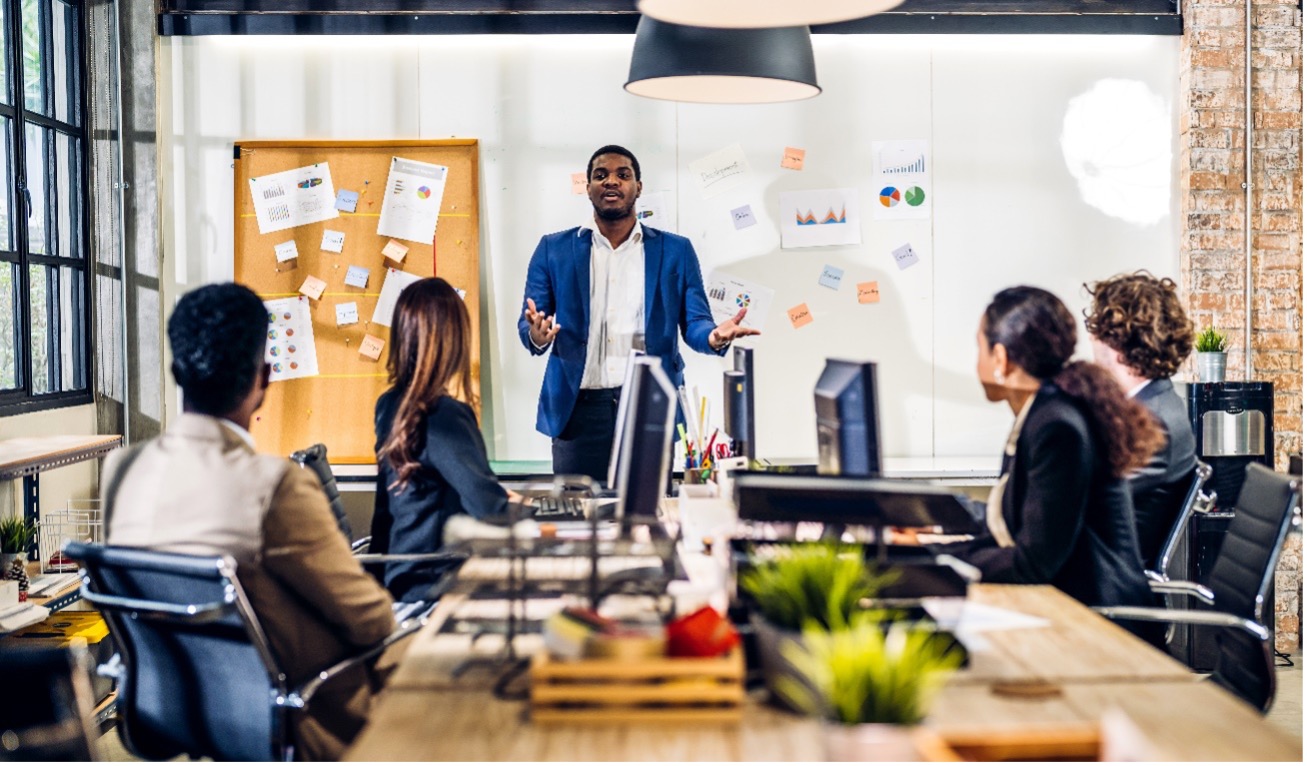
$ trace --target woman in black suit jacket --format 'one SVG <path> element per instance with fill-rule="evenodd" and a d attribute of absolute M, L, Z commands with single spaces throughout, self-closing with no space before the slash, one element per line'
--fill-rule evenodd
<path fill-rule="evenodd" d="M 970 543 L 961 555 L 981 570 L 984 581 L 1007 583 L 1049 583 L 1088 605 L 1151 605 L 1155 603 L 1143 574 L 1126 473 L 1147 462 L 1161 438 L 1145 409 L 1127 397 L 1104 370 L 1090 363 L 1069 361 L 1076 344 L 1076 322 L 1059 298 L 1040 288 L 1014 287 L 998 293 L 984 313 L 977 335 L 978 351 L 977 373 L 990 401 L 1008 403 L 1017 417 L 1003 460 L 1003 475 L 986 505 L 989 533 Z"/>
<path fill-rule="evenodd" d="M 394 314 L 388 366 L 392 387 L 377 400 L 375 418 L 378 476 L 370 551 L 376 553 L 415 554 L 435 552 L 442 546 L 445 523 L 455 514 L 466 513 L 478 518 L 503 517 L 511 498 L 492 472 L 473 408 L 467 403 L 476 401 L 471 384 L 470 319 L 464 302 L 444 279 L 430 278 L 417 281 L 401 292 Z M 423 601 L 448 566 L 440 564 L 404 562 L 386 564 L 384 583 L 397 601 Z"/>

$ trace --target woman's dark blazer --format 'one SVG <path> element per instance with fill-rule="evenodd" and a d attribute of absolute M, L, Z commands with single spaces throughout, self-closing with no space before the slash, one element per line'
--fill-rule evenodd
<path fill-rule="evenodd" d="M 963 557 L 981 570 L 983 581 L 1002 583 L 1050 583 L 1087 605 L 1151 606 L 1155 603 L 1143 573 L 1128 482 L 1112 476 L 1083 404 L 1047 382 L 1039 390 L 1020 432 L 1014 456 L 1004 458 L 1004 471 L 1009 476 L 1001 508 L 1015 547 L 1001 547 L 988 535 L 975 540 Z"/>
<path fill-rule="evenodd" d="M 471 406 L 447 396 L 440 398 L 427 413 L 416 452 L 420 467 L 402 490 L 394 488 L 398 476 L 386 460 L 379 461 L 370 553 L 410 554 L 435 552 L 442 546 L 444 523 L 456 513 L 467 513 L 479 518 L 504 517 L 509 499 L 489 465 L 484 441 Z M 407 562 L 386 564 L 384 583 L 397 601 L 427 601 L 427 593 L 449 566 Z M 400 397 L 393 388 L 377 399 L 375 421 L 378 451 L 389 437 Z"/>

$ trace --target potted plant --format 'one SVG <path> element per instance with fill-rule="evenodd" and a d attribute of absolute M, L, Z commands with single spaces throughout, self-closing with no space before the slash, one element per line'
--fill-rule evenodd
<path fill-rule="evenodd" d="M 749 620 L 757 641 L 759 659 L 767 686 L 775 692 L 778 680 L 791 671 L 781 652 L 782 639 L 799 639 L 803 628 L 810 623 L 820 630 L 833 630 L 848 627 L 854 614 L 866 609 L 881 587 L 893 579 L 893 574 L 875 574 L 868 569 L 860 546 L 835 544 L 823 542 L 778 548 L 774 556 L 764 560 L 754 554 L 751 568 L 740 574 L 740 586 L 753 602 Z"/>
<path fill-rule="evenodd" d="M 1197 353 L 1197 369 L 1199 381 L 1204 383 L 1221 382 L 1225 380 L 1227 341 L 1227 336 L 1209 326 L 1198 335 L 1195 344 L 1195 349 Z"/>
<path fill-rule="evenodd" d="M 873 613 L 857 614 L 848 628 L 829 633 L 814 621 L 804 628 L 802 641 L 788 641 L 781 650 L 800 678 L 781 678 L 777 690 L 793 707 L 824 719 L 828 761 L 915 760 L 918 754 L 913 743 L 913 728 L 925 718 L 932 699 L 963 660 L 963 651 L 927 627 L 898 621 L 885 630 Z"/>
<path fill-rule="evenodd" d="M 19 584 L 20 597 L 24 598 L 27 590 L 27 576 L 26 572 L 27 550 L 35 540 L 37 532 L 35 524 L 29 522 L 23 518 L 15 516 L 0 520 L 0 578 L 17 580 Z"/>

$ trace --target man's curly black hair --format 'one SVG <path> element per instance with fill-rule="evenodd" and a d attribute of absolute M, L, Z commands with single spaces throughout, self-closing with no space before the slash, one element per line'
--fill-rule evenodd
<path fill-rule="evenodd" d="M 189 409 L 206 415 L 220 416 L 230 413 L 250 391 L 263 363 L 269 323 L 268 311 L 257 295 L 247 287 L 234 283 L 220 283 L 201 287 L 186 294 L 181 298 L 168 322 L 168 336 L 173 358 L 171 368 L 175 381 L 182 389 Z"/>

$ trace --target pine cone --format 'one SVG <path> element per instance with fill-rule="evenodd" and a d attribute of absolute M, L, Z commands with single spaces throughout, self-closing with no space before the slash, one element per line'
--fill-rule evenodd
<path fill-rule="evenodd" d="M 29 580 L 26 571 L 25 563 L 21 557 L 14 560 L 9 571 L 7 579 L 16 580 L 18 583 L 18 587 L 21 600 L 25 601 L 29 587 Z"/>

